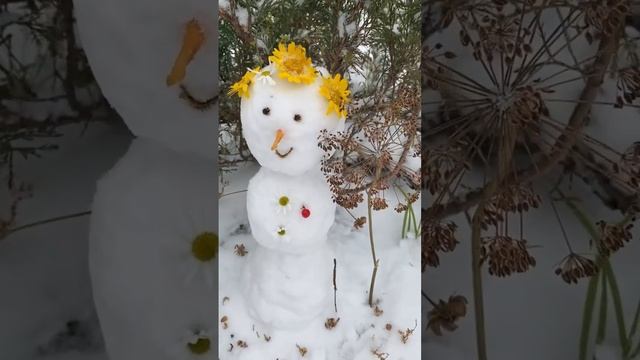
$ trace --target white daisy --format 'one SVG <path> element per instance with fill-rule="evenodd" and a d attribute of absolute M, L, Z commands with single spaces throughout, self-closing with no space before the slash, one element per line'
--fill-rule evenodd
<path fill-rule="evenodd" d="M 274 232 L 277 239 L 286 243 L 288 243 L 290 240 L 289 236 L 285 227 L 281 225 L 277 227 Z"/>
<path fill-rule="evenodd" d="M 291 211 L 291 202 L 288 196 L 284 195 L 282 195 L 276 199 L 275 205 L 275 209 L 277 214 L 285 215 L 289 212 Z"/>
<path fill-rule="evenodd" d="M 216 357 L 214 346 L 214 341 L 208 331 L 204 330 L 189 330 L 174 343 L 171 344 L 171 348 L 169 351 L 173 358 L 183 360 L 198 360 L 215 359 Z"/>
<path fill-rule="evenodd" d="M 254 81 L 260 81 L 264 84 L 267 84 L 271 86 L 275 86 L 277 84 L 276 83 L 271 76 L 271 72 L 267 70 L 256 70 L 248 68 L 247 69 L 248 71 L 253 73 L 256 74 Z"/>
<path fill-rule="evenodd" d="M 203 231 L 184 238 L 188 241 L 182 243 L 184 244 L 183 254 L 186 263 L 185 272 L 185 283 L 189 285 L 195 285 L 202 284 L 202 278 L 207 287 L 211 288 L 215 287 L 214 278 L 217 271 L 215 261 L 218 254 L 219 242 L 218 235 L 213 232 L 207 231 Z"/>

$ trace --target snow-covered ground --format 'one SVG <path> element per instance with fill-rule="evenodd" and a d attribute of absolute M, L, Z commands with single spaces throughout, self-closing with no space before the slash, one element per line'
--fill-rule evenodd
<path fill-rule="evenodd" d="M 243 271 L 257 244 L 250 234 L 246 208 L 246 192 L 232 193 L 246 189 L 249 178 L 258 170 L 256 165 L 248 165 L 243 167 L 229 178 L 229 186 L 224 190 L 227 195 L 220 198 L 220 300 L 219 315 L 225 322 L 220 324 L 220 359 L 298 359 L 302 357 L 300 348 L 306 348 L 307 352 L 304 358 L 340 360 L 363 359 L 378 359 L 373 353 L 389 354 L 389 359 L 418 359 L 420 355 L 420 298 L 419 283 L 420 273 L 419 242 L 416 238 L 401 239 L 402 214 L 394 213 L 392 198 L 389 211 L 375 212 L 373 216 L 374 232 L 380 264 L 374 293 L 381 313 L 376 314 L 367 304 L 368 291 L 372 267 L 372 260 L 367 229 L 353 230 L 353 219 L 344 210 L 338 209 L 335 223 L 329 231 L 329 241 L 337 255 L 337 313 L 331 311 L 311 322 L 310 326 L 303 331 L 272 331 L 260 328 L 248 315 L 242 292 Z M 324 325 L 328 318 L 340 319 L 337 326 L 328 329 Z M 414 330 L 404 344 L 399 331 Z M 248 253 L 244 256 L 238 256 L 236 245 L 243 245 Z M 365 215 L 365 208 L 361 207 L 355 211 L 354 216 Z M 246 342 L 247 347 L 238 347 L 238 341 Z"/>
<path fill-rule="evenodd" d="M 0 241 L 0 344 L 0 359 L 15 360 L 45 359 L 50 360 L 105 360 L 100 332 L 94 310 L 88 271 L 87 254 L 89 217 L 85 216 L 22 230 Z M 17 160 L 15 172 L 18 179 L 33 184 L 34 196 L 20 204 L 17 221 L 18 226 L 36 221 L 89 210 L 97 181 L 125 151 L 132 137 L 128 130 L 110 125 L 94 124 L 81 136 L 83 125 L 63 128 L 65 135 L 57 141 L 61 146 L 60 150 L 47 153 L 41 159 Z"/>

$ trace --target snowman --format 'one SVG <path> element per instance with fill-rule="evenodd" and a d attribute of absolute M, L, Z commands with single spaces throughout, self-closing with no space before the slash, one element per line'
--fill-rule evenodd
<path fill-rule="evenodd" d="M 160 2 L 148 0 L 81 0 L 75 2 L 79 34 L 94 74 L 105 96 L 137 137 L 120 161 L 99 180 L 93 204 L 89 240 L 89 263 L 94 299 L 108 355 L 111 360 L 155 360 L 216 359 L 215 347 L 217 337 L 216 276 L 218 250 L 216 188 L 216 108 L 207 109 L 207 99 L 218 91 L 215 70 L 217 42 L 215 7 L 208 0 L 169 0 Z"/>
<path fill-rule="evenodd" d="M 249 69 L 242 79 L 231 87 L 230 94 L 238 94 L 241 98 L 241 119 L 244 137 L 253 155 L 262 167 L 250 181 L 247 191 L 247 211 L 252 234 L 258 244 L 257 249 L 250 254 L 244 275 L 245 297 L 250 317 L 268 329 L 299 329 L 309 325 L 310 321 L 324 313 L 331 311 L 333 254 L 327 243 L 328 232 L 334 221 L 336 207 L 329 188 L 320 169 L 320 162 L 324 154 L 318 143 L 321 133 L 335 133 L 344 129 L 346 113 L 345 106 L 349 98 L 348 82 L 339 75 L 331 77 L 324 68 L 314 67 L 303 46 L 281 43 L 269 58 L 270 64 L 264 68 Z"/>
<path fill-rule="evenodd" d="M 218 46 L 217 21 L 214 4 L 209 0 L 108 0 L 75 0 L 74 4 L 81 44 L 89 59 L 92 71 L 104 95 L 136 136 L 155 140 L 172 149 L 213 159 L 217 158 L 216 143 L 217 106 L 213 106 L 218 90 L 216 67 Z"/>

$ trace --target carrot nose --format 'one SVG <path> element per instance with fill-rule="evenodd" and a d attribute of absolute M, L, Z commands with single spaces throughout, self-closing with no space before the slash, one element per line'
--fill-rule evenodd
<path fill-rule="evenodd" d="M 276 132 L 275 138 L 273 144 L 272 142 L 271 149 L 272 151 L 276 150 L 279 144 L 284 136 L 284 132 L 282 129 L 278 129 Z"/>
<path fill-rule="evenodd" d="M 167 86 L 172 86 L 182 81 L 186 74 L 186 69 L 187 67 L 201 47 L 204 41 L 204 34 L 200 26 L 197 21 L 194 19 L 187 23 L 181 49 L 175 60 L 171 71 L 166 80 Z"/>

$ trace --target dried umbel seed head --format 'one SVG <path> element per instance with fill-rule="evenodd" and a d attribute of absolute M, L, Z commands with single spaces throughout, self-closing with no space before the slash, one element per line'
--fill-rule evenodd
<path fill-rule="evenodd" d="M 640 69 L 637 67 L 628 67 L 618 71 L 617 94 L 615 106 L 617 108 L 622 108 L 625 103 L 630 104 L 640 96 Z"/>
<path fill-rule="evenodd" d="M 626 183 L 635 189 L 640 190 L 640 142 L 636 142 L 627 148 L 621 157 L 621 170 L 626 174 L 628 178 L 626 181 Z"/>
<path fill-rule="evenodd" d="M 514 90 L 510 97 L 505 97 L 499 100 L 505 104 L 496 104 L 496 108 L 503 111 L 505 119 L 509 121 L 511 125 L 516 126 L 521 128 L 538 129 L 540 125 L 540 118 L 543 116 L 549 116 L 549 111 L 545 104 L 540 91 L 530 86 L 526 86 Z"/>
<path fill-rule="evenodd" d="M 577 284 L 578 280 L 582 278 L 592 277 L 598 273 L 598 268 L 595 262 L 590 259 L 574 253 L 571 253 L 563 259 L 558 267 L 555 271 L 555 274 L 561 277 L 563 281 L 569 284 Z"/>
<path fill-rule="evenodd" d="M 629 242 L 632 238 L 631 228 L 632 230 L 634 224 L 610 224 L 604 221 L 598 221 L 596 224 L 600 237 L 597 241 L 597 246 L 600 253 L 605 256 L 608 256 L 615 252 L 624 246 L 625 242 Z"/>
<path fill-rule="evenodd" d="M 457 295 L 455 296 L 450 296 L 447 302 L 439 300 L 438 304 L 435 304 L 432 310 L 428 312 L 428 321 L 427 328 L 432 330 L 436 335 L 441 336 L 442 334 L 442 329 L 444 329 L 451 332 L 457 329 L 457 321 L 467 315 L 466 314 L 467 299 L 463 296 Z"/>
<path fill-rule="evenodd" d="M 541 197 L 534 192 L 530 184 L 520 184 L 516 185 L 510 186 L 503 191 L 498 192 L 492 199 L 491 203 L 497 208 L 506 211 L 515 213 L 516 212 L 521 213 L 526 212 L 533 208 L 538 208 L 541 203 Z"/>
<path fill-rule="evenodd" d="M 492 197 L 490 202 L 485 206 L 483 217 L 483 227 L 486 229 L 490 225 L 495 226 L 504 221 L 505 213 L 521 213 L 528 212 L 530 209 L 539 207 L 541 203 L 541 197 L 534 192 L 530 184 L 519 184 L 507 187 L 503 190 L 498 192 Z"/>
<path fill-rule="evenodd" d="M 500 235 L 495 236 L 482 239 L 481 258 L 481 264 L 484 264 L 488 259 L 489 274 L 499 277 L 504 277 L 509 276 L 513 273 L 522 273 L 528 271 L 530 267 L 534 267 L 536 263 L 535 259 L 529 254 L 525 240 L 517 240 L 508 236 Z"/>
<path fill-rule="evenodd" d="M 584 2 L 584 22 L 583 26 L 587 28 L 586 36 L 588 41 L 601 38 L 604 35 L 608 36 L 613 34 L 619 28 L 621 23 L 630 12 L 629 0 L 609 0 L 607 1 L 592 1 Z"/>
<path fill-rule="evenodd" d="M 376 211 L 385 209 L 389 206 L 388 205 L 386 201 L 383 197 L 372 197 L 371 200 L 371 205 L 374 211 L 375 209 Z"/>
<path fill-rule="evenodd" d="M 422 164 L 423 186 L 433 195 L 442 192 L 447 186 L 451 186 L 452 181 L 461 171 L 470 169 L 470 165 L 466 159 L 463 151 L 458 148 L 433 148 L 425 151 L 422 157 Z"/>
<path fill-rule="evenodd" d="M 458 242 L 455 236 L 457 226 L 454 222 L 445 223 L 429 221 L 425 221 L 423 225 L 422 234 L 422 271 L 427 267 L 425 266 L 437 267 L 439 264 L 439 259 L 438 252 L 450 252 L 454 250 Z"/>

